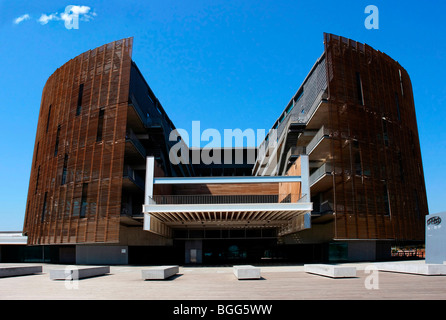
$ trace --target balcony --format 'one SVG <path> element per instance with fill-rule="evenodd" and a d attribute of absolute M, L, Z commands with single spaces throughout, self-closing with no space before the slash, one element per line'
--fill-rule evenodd
<path fill-rule="evenodd" d="M 322 126 L 315 135 L 306 148 L 306 151 L 309 156 L 309 161 L 323 161 L 327 159 L 330 155 L 330 133 L 329 129 L 324 126 Z"/>
<path fill-rule="evenodd" d="M 146 150 L 139 140 L 131 128 L 127 128 L 126 135 L 126 147 L 125 152 L 127 156 L 136 157 L 144 159 L 146 158 Z"/>
<path fill-rule="evenodd" d="M 148 205 L 144 205 L 144 211 L 170 227 L 190 226 L 201 227 L 205 226 L 218 227 L 237 226 L 250 227 L 282 227 L 288 224 L 291 219 L 299 214 L 311 212 L 313 204 L 305 202 L 300 202 L 306 197 L 296 198 L 300 195 L 294 194 L 275 194 L 273 195 L 158 195 L 153 197 L 154 204 Z"/>
<path fill-rule="evenodd" d="M 123 178 L 123 187 L 125 187 L 135 191 L 144 191 L 145 186 L 144 183 L 144 179 L 136 173 L 134 169 L 127 165 L 125 167 L 124 165 Z"/>

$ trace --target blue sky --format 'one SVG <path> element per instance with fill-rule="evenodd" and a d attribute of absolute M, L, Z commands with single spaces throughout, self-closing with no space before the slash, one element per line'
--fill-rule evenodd
<path fill-rule="evenodd" d="M 226 128 L 255 129 L 269 129 L 277 118 L 323 51 L 323 32 L 335 33 L 368 44 L 397 60 L 408 72 L 412 80 L 430 213 L 446 211 L 444 202 L 446 174 L 442 164 L 446 156 L 446 139 L 442 131 L 445 118 L 446 89 L 444 73 L 446 69 L 446 27 L 443 22 L 446 9 L 446 3 L 440 0 L 424 1 L 288 1 L 214 0 L 106 1 L 8 1 L 0 0 L 0 32 L 2 43 L 0 54 L 0 151 L 0 230 L 22 230 L 35 135 L 42 89 L 49 76 L 67 61 L 83 52 L 109 42 L 127 37 L 134 36 L 133 58 L 177 128 L 190 129 L 192 120 L 201 120 L 201 129 L 214 128 L 222 131 Z M 69 4 L 91 8 L 79 23 L 79 29 L 67 29 L 59 16 Z M 373 4 L 379 8 L 379 29 L 367 30 L 364 25 L 366 6 Z M 58 17 L 43 24 L 38 21 L 44 13 L 46 17 Z M 19 23 L 14 23 L 15 18 L 30 16 Z"/>

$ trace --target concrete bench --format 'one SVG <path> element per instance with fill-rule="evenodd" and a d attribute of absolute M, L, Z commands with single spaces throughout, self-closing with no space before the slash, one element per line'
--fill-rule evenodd
<path fill-rule="evenodd" d="M 326 264 L 304 264 L 304 270 L 305 272 L 319 275 L 334 278 L 341 278 L 356 277 L 356 268 L 354 267 L 342 266 Z"/>
<path fill-rule="evenodd" d="M 3 277 L 9 277 L 18 276 L 29 275 L 38 273 L 42 273 L 42 266 L 9 266 L 5 267 L 0 267 L 0 278 Z"/>
<path fill-rule="evenodd" d="M 145 280 L 163 280 L 168 278 L 178 273 L 179 271 L 179 266 L 175 265 L 173 266 L 160 266 L 147 268 L 142 270 L 142 278 Z"/>
<path fill-rule="evenodd" d="M 69 267 L 62 269 L 56 269 L 50 270 L 50 280 L 76 280 L 98 276 L 104 275 L 110 272 L 110 266 L 92 266 L 90 267 Z"/>
<path fill-rule="evenodd" d="M 446 275 L 446 264 L 436 264 L 414 263 L 379 263 L 375 265 L 379 271 L 389 272 L 404 273 L 423 275 Z"/>
<path fill-rule="evenodd" d="M 238 266 L 233 266 L 233 272 L 237 279 L 241 280 L 248 279 L 260 279 L 261 277 L 260 272 L 260 268 L 249 265 L 240 265 Z"/>

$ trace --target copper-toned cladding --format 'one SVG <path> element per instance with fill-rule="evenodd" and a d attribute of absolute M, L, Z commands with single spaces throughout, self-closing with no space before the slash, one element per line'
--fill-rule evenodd
<path fill-rule="evenodd" d="M 325 48 L 328 89 L 329 123 L 332 157 L 329 161 L 335 169 L 331 194 L 335 216 L 335 239 L 367 239 L 424 240 L 424 218 L 428 211 L 424 178 L 412 88 L 409 76 L 405 69 L 387 55 L 368 46 L 348 39 L 330 34 L 325 34 Z"/>
<path fill-rule="evenodd" d="M 23 232 L 28 236 L 28 244 L 118 243 L 123 192 L 123 178 L 127 123 L 138 116 L 129 107 L 130 78 L 132 65 L 132 37 L 108 44 L 82 54 L 66 63 L 49 78 L 43 90 L 35 143 Z M 329 146 L 327 163 L 334 169 L 331 186 L 324 190 L 317 190 L 331 203 L 334 215 L 334 239 L 424 240 L 424 216 L 428 213 L 426 193 L 411 82 L 407 73 L 400 65 L 385 54 L 355 41 L 325 33 L 325 53 L 328 90 L 327 106 L 328 118 L 320 121 L 329 132 Z M 240 186 L 208 186 L 157 187 L 154 194 L 223 194 L 240 193 Z M 259 186 L 243 187 L 243 194 L 273 194 L 284 190 L 300 195 L 300 190 L 294 190 L 289 186 L 268 185 L 259 191 Z M 155 176 L 164 176 L 166 172 L 157 164 Z M 297 174 L 300 168 L 294 168 L 289 173 Z"/>
<path fill-rule="evenodd" d="M 43 90 L 35 143 L 34 154 L 30 179 L 24 227 L 30 245 L 44 244 L 105 243 L 114 243 L 119 241 L 119 221 L 120 217 L 126 125 L 132 49 L 132 37 L 107 44 L 84 53 L 71 60 L 55 71 L 48 80 Z M 102 108 L 103 112 L 102 127 L 102 138 L 98 141 L 99 116 Z M 87 207 L 82 207 L 83 188 L 88 188 L 85 192 Z"/>

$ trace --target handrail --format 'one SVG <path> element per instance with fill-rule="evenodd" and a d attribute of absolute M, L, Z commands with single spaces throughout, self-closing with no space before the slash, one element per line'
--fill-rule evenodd
<path fill-rule="evenodd" d="M 152 197 L 156 205 L 177 204 L 185 205 L 183 204 L 234 204 L 257 203 L 290 203 L 300 195 L 294 194 L 283 194 L 261 195 L 215 195 L 204 194 L 200 195 L 156 195 Z"/>

